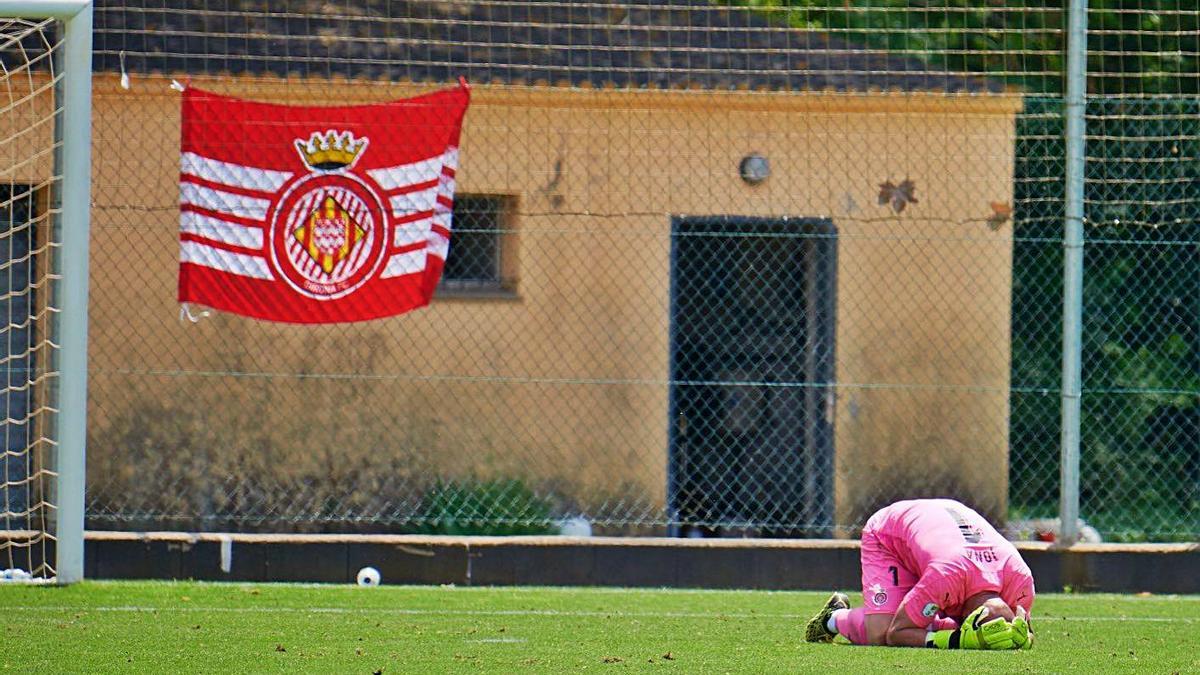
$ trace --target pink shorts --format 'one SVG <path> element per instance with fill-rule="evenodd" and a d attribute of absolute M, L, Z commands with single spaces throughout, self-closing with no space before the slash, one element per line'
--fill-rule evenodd
<path fill-rule="evenodd" d="M 918 577 L 906 569 L 896 557 L 884 548 L 875 532 L 870 529 L 864 529 L 861 539 L 862 588 L 865 612 L 869 614 L 895 614 L 903 599 L 918 581 Z"/>

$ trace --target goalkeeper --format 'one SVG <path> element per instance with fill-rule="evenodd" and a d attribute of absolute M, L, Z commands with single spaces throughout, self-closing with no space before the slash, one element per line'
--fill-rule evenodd
<path fill-rule="evenodd" d="M 1017 550 L 978 513 L 957 501 L 946 499 L 925 499 L 896 502 L 876 512 L 864 526 L 861 544 L 862 586 L 865 606 L 850 609 L 847 595 L 836 592 L 806 627 L 807 642 L 830 642 L 839 633 L 853 644 L 928 647 L 948 649 L 1014 649 L 1031 647 L 1033 637 L 1027 617 L 1036 596 L 1031 572 Z"/>

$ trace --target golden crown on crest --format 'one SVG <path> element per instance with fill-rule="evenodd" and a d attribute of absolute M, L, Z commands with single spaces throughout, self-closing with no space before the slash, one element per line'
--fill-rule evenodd
<path fill-rule="evenodd" d="M 316 171 L 334 171 L 352 166 L 368 145 L 369 138 L 356 139 L 351 131 L 338 132 L 333 130 L 322 132 L 314 132 L 307 140 L 295 139 L 295 146 L 305 164 Z"/>

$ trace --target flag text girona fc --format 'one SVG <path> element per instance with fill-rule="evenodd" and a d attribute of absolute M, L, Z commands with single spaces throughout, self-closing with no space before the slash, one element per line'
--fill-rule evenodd
<path fill-rule="evenodd" d="M 182 125 L 179 301 L 263 319 L 297 323 L 357 322 L 397 314 L 427 305 L 440 277 L 448 251 L 460 129 L 470 95 L 464 81 L 459 87 L 388 103 L 351 106 L 285 106 L 239 100 L 191 88 L 183 93 Z"/>

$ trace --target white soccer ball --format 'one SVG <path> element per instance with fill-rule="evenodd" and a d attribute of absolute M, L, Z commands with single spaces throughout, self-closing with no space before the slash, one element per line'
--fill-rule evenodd
<path fill-rule="evenodd" d="M 20 582 L 32 580 L 32 575 L 24 570 L 19 568 L 11 568 L 0 571 L 0 581 L 16 581 Z"/>
<path fill-rule="evenodd" d="M 381 577 L 380 573 L 376 568 L 368 566 L 360 569 L 357 575 L 357 582 L 359 586 L 378 586 L 381 581 Z"/>
<path fill-rule="evenodd" d="M 585 518 L 577 516 L 562 521 L 559 526 L 559 531 L 562 536 L 589 537 L 593 534 L 590 522 Z"/>

